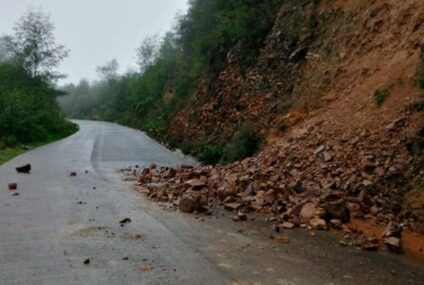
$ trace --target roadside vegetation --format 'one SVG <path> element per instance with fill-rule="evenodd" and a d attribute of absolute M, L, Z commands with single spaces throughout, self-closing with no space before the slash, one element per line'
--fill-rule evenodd
<path fill-rule="evenodd" d="M 121 75 L 117 74 L 118 64 L 114 59 L 97 69 L 101 79 L 95 83 L 83 80 L 77 85 L 69 84 L 62 89 L 70 95 L 59 98 L 59 103 L 67 115 L 72 118 L 83 118 L 98 119 L 117 122 L 144 130 L 150 135 L 167 143 L 171 146 L 181 148 L 186 152 L 196 155 L 200 160 L 207 163 L 228 162 L 251 155 L 258 149 L 261 140 L 252 130 L 244 131 L 240 128 L 226 145 L 212 145 L 200 138 L 196 141 L 180 141 L 167 137 L 167 131 L 171 128 L 170 123 L 174 115 L 186 104 L 189 97 L 193 94 L 202 78 L 214 79 L 223 68 L 229 52 L 237 46 L 237 61 L 240 66 L 247 67 L 254 63 L 266 37 L 273 24 L 277 9 L 281 6 L 282 0 L 266 0 L 257 2 L 246 0 L 227 1 L 223 0 L 192 0 L 187 14 L 177 18 L 175 27 L 162 38 L 152 36 L 145 38 L 136 50 L 138 69 Z"/>
<path fill-rule="evenodd" d="M 76 130 L 76 126 L 65 120 L 55 99 L 65 93 L 56 88 L 54 82 L 62 76 L 56 72 L 55 68 L 67 54 L 67 50 L 62 46 L 56 44 L 53 35 L 54 28 L 49 19 L 43 12 L 30 10 L 16 23 L 13 35 L 0 37 L 0 164 L 29 148 L 23 146 L 34 146 L 67 136 Z"/>
<path fill-rule="evenodd" d="M 382 106 L 389 96 L 389 91 L 386 89 L 378 88 L 373 94 L 374 100 L 377 106 L 380 107 Z"/>

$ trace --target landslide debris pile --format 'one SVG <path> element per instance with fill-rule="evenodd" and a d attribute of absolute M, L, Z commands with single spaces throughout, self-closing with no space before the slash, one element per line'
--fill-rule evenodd
<path fill-rule="evenodd" d="M 414 157 L 408 150 L 409 139 L 404 136 L 402 131 L 409 123 L 408 111 L 380 132 L 363 131 L 355 135 L 338 138 L 329 134 L 322 133 L 319 125 L 313 125 L 300 130 L 275 145 L 268 147 L 257 156 L 225 166 L 220 165 L 199 167 L 183 166 L 176 168 L 151 166 L 134 172 L 138 181 L 138 191 L 145 193 L 154 201 L 172 203 L 182 211 L 191 213 L 209 212 L 214 206 L 221 206 L 236 213 L 234 220 L 245 220 L 245 214 L 253 212 L 271 214 L 269 221 L 275 222 L 274 228 L 306 227 L 320 230 L 349 228 L 344 226 L 351 218 L 372 219 L 375 223 L 401 225 L 415 231 L 423 231 L 423 221 L 402 206 L 403 194 L 407 191 L 406 182 L 420 170 L 414 167 L 415 161 Z M 376 243 L 373 237 L 360 238 L 363 249 L 374 249 Z M 356 241 L 343 241 L 348 245 Z M 350 233 L 345 240 L 351 239 Z"/>

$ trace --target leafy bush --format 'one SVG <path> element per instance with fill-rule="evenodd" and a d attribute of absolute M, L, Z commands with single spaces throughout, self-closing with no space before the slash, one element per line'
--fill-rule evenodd
<path fill-rule="evenodd" d="M 382 106 L 387 99 L 389 95 L 389 91 L 386 89 L 382 89 L 378 88 L 373 94 L 374 100 L 377 106 L 380 107 Z"/>
<path fill-rule="evenodd" d="M 220 162 L 222 158 L 223 154 L 222 148 L 219 146 L 202 146 L 200 150 L 196 155 L 199 161 L 200 161 L 206 164 L 214 165 Z"/>
<path fill-rule="evenodd" d="M 225 163 L 231 162 L 243 159 L 247 157 L 251 157 L 258 151 L 261 144 L 264 138 L 256 132 L 254 130 L 250 124 L 247 124 L 242 127 L 239 132 L 235 134 L 230 142 L 225 148 L 222 160 Z"/>
<path fill-rule="evenodd" d="M 75 127 L 70 123 L 65 121 L 60 112 L 55 99 L 61 93 L 50 86 L 50 84 L 37 77 L 33 78 L 30 74 L 21 67 L 10 63 L 2 63 L 0 67 L 0 140 L 10 146 L 14 146 L 19 143 L 27 143 L 45 140 L 51 135 L 66 134 L 72 132 Z"/>

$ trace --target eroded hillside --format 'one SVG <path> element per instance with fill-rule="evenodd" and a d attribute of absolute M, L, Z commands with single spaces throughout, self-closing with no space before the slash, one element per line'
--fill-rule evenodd
<path fill-rule="evenodd" d="M 177 112 L 169 129 L 170 136 L 186 141 L 196 141 L 203 137 L 206 141 L 222 143 L 231 138 L 237 128 L 246 123 L 253 123 L 262 133 L 269 134 L 270 127 L 281 131 L 304 119 L 309 120 L 314 117 L 327 118 L 333 132 L 344 133 L 366 128 L 378 129 L 396 119 L 404 107 L 417 101 L 418 93 L 415 83 L 415 75 L 418 67 L 424 30 L 423 22 L 424 10 L 418 1 L 373 1 L 373 5 L 368 1 L 314 1 L 322 3 L 316 4 L 311 1 L 286 1 L 280 10 L 276 22 L 254 67 L 247 70 L 241 69 L 234 58 L 237 53 L 237 46 L 228 55 L 227 67 L 212 84 L 208 80 L 204 80 L 183 111 Z M 375 104 L 373 95 L 378 89 L 387 93 L 387 101 L 380 107 Z"/>

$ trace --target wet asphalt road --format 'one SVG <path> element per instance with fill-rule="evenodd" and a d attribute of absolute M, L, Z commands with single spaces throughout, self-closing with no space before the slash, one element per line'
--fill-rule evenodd
<path fill-rule="evenodd" d="M 354 248 L 342 248 L 334 237 L 327 233 L 317 233 L 314 237 L 301 229 L 283 233 L 290 237 L 290 243 L 284 246 L 268 238 L 272 233 L 263 216 L 255 216 L 255 222 L 235 223 L 231 221 L 230 214 L 216 210 L 211 217 L 187 215 L 168 210 L 165 206 L 150 203 L 141 195 L 132 191 L 130 185 L 123 183 L 117 170 L 132 165 L 147 165 L 153 162 L 160 165 L 185 163 L 184 159 L 167 150 L 140 132 L 113 124 L 101 122 L 79 121 L 81 130 L 69 138 L 50 144 L 27 153 L 0 167 L 0 285 L 15 284 L 223 284 L 424 284 L 424 265 L 385 252 L 377 253 L 363 253 Z M 32 162 L 33 170 L 31 174 L 17 174 L 13 167 Z M 20 196 L 13 196 L 6 186 L 11 182 L 17 182 Z M 119 221 L 127 217 L 133 221 L 121 228 Z M 78 172 L 76 177 L 68 176 L 71 171 Z M 84 264 L 85 259 L 90 259 L 90 264 Z"/>

